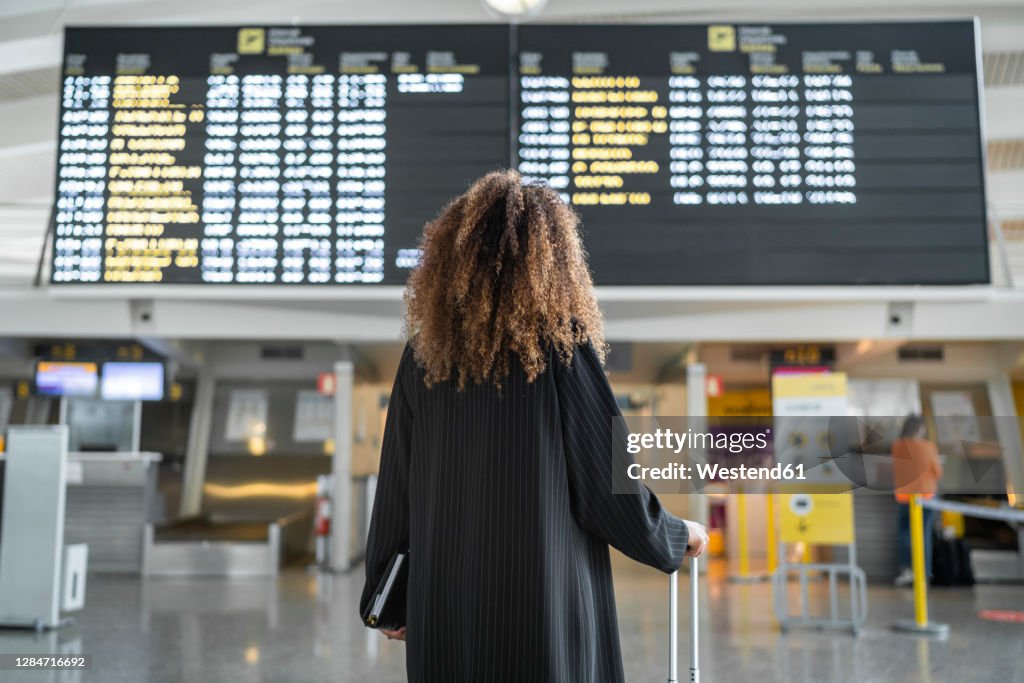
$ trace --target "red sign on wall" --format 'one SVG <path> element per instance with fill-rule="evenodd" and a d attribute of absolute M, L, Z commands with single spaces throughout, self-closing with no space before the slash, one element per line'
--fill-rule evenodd
<path fill-rule="evenodd" d="M 332 372 L 319 373 L 317 380 L 317 390 L 319 394 L 327 396 L 332 396 L 335 394 L 336 386 L 336 375 Z"/>

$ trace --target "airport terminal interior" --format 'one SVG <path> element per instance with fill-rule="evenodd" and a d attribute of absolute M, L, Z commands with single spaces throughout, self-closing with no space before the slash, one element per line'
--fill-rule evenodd
<path fill-rule="evenodd" d="M 670 651 L 677 651 L 679 680 L 718 682 L 1024 683 L 1024 99 L 1024 3 L 1019 0 L 786 0 L 758 3 L 663 0 L 291 0 L 0 0 L 0 681 L 139 683 L 406 681 L 405 644 L 364 625 L 359 602 L 389 400 L 405 344 L 403 285 L 418 261 L 422 227 L 477 177 L 504 167 L 555 190 L 579 215 L 609 346 L 605 367 L 619 410 L 629 420 L 729 429 L 773 424 L 777 445 L 755 457 L 809 463 L 817 488 L 715 480 L 688 489 L 652 486 L 667 510 L 707 526 L 709 542 L 696 574 L 680 569 L 674 646 L 669 577 L 611 550 L 625 681 L 670 680 Z M 890 455 L 908 416 L 919 416 L 946 469 L 936 495 L 896 499 Z M 853 424 L 861 473 L 834 473 L 839 418 Z"/>

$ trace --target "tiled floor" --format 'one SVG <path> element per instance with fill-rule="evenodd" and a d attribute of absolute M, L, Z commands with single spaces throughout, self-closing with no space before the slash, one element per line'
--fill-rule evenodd
<path fill-rule="evenodd" d="M 92 670 L 78 673 L 0 671 L 0 681 L 95 681 L 103 683 L 323 682 L 404 681 L 403 645 L 385 640 L 360 626 L 356 612 L 361 573 L 326 578 L 289 570 L 277 580 L 141 580 L 135 577 L 91 576 L 86 607 L 74 626 L 43 636 L 0 630 L 0 652 L 79 652 L 93 655 Z M 876 585 L 870 589 L 868 621 L 859 639 L 845 633 L 796 630 L 782 636 L 773 619 L 769 584 L 728 584 L 715 568 L 702 582 L 702 679 L 704 683 L 943 682 L 1024 683 L 1024 625 L 983 621 L 975 615 L 980 608 L 1024 609 L 1024 586 L 980 586 L 973 589 L 934 590 L 929 594 L 932 617 L 953 626 L 948 640 L 932 641 L 891 631 L 893 620 L 913 614 L 910 592 Z M 629 682 L 666 680 L 667 584 L 663 575 L 617 559 L 616 580 L 623 650 Z M 681 593 L 681 678 L 686 681 L 688 608 L 684 577 Z"/>

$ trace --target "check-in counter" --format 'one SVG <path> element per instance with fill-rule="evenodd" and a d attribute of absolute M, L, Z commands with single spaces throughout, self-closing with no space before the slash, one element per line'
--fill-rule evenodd
<path fill-rule="evenodd" d="M 160 454 L 151 452 L 71 452 L 68 457 L 65 526 L 65 542 L 70 543 L 87 543 L 89 547 L 89 571 L 141 573 L 145 529 L 152 516 Z"/>

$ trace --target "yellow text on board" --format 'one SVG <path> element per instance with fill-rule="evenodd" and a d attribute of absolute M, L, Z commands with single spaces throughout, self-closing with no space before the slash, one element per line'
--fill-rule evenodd
<path fill-rule="evenodd" d="M 853 497 L 848 494 L 805 494 L 777 494 L 776 508 L 779 512 L 779 539 L 784 543 L 804 542 L 814 545 L 846 545 L 854 543 Z"/>

